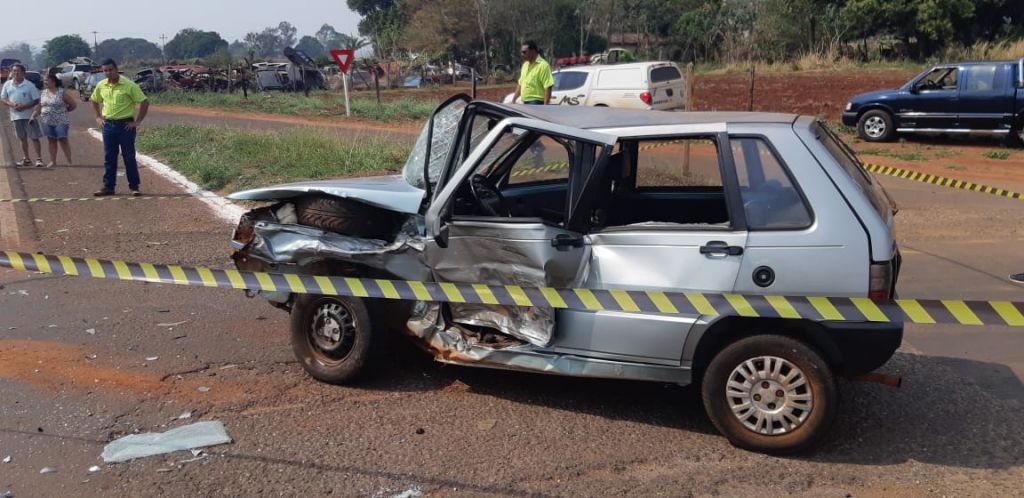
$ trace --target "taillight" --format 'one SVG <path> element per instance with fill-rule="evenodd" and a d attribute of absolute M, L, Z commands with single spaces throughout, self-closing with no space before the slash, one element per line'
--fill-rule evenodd
<path fill-rule="evenodd" d="M 639 95 L 639 97 L 643 103 L 649 105 L 652 103 L 652 97 L 650 93 L 648 92 L 644 92 Z"/>
<path fill-rule="evenodd" d="M 892 287 L 893 271 L 891 262 L 875 263 L 870 266 L 869 281 L 869 290 L 868 297 L 875 301 L 887 301 L 891 299 L 891 291 Z"/>

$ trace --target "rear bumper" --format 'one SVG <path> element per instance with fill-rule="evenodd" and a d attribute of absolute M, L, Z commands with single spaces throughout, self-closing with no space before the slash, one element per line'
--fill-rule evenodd
<path fill-rule="evenodd" d="M 833 322 L 827 321 L 820 323 L 839 357 L 843 373 L 849 374 L 864 373 L 873 371 L 885 364 L 893 355 L 902 342 L 904 328 L 902 323 L 846 322 Z"/>
<path fill-rule="evenodd" d="M 841 120 L 842 124 L 846 126 L 856 126 L 858 119 L 858 113 L 854 112 L 843 112 Z"/>

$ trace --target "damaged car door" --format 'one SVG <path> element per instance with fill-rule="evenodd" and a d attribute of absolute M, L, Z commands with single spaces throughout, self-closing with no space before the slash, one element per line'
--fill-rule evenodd
<path fill-rule="evenodd" d="M 577 217 L 593 202 L 585 186 L 587 179 L 601 170 L 615 141 L 614 137 L 524 118 L 509 118 L 496 125 L 444 186 L 427 212 L 428 241 L 425 250 L 427 264 L 436 281 L 471 284 L 516 285 L 527 287 L 578 287 L 585 277 L 591 250 L 579 228 L 583 221 Z M 545 346 L 551 341 L 554 324 L 552 308 L 540 306 L 529 308 L 451 304 L 453 322 L 492 329 L 538 346 Z"/>

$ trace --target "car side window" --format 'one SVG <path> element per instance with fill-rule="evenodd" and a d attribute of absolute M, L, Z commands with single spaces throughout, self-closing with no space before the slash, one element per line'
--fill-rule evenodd
<path fill-rule="evenodd" d="M 510 171 L 508 185 L 521 185 L 557 181 L 567 181 L 569 169 L 569 158 L 567 148 L 548 136 L 539 136 L 522 154 L 516 161 Z"/>
<path fill-rule="evenodd" d="M 1004 73 L 1007 66 L 1003 65 L 989 64 L 968 66 L 965 71 L 965 82 L 963 91 L 966 93 L 1001 93 L 1004 89 L 1004 82 L 1006 78 Z"/>
<path fill-rule="evenodd" d="M 805 228 L 811 225 L 811 215 L 804 199 L 776 153 L 763 138 L 749 137 L 730 139 L 739 188 L 747 223 L 749 230 L 780 230 Z"/>
<path fill-rule="evenodd" d="M 620 142 L 618 150 L 609 157 L 605 172 L 606 178 L 599 196 L 600 201 L 595 211 L 596 227 L 622 227 L 652 229 L 670 228 L 703 229 L 728 229 L 731 225 L 721 171 L 721 152 L 714 136 L 690 136 L 686 137 L 646 140 L 632 140 Z"/>
<path fill-rule="evenodd" d="M 918 82 L 916 86 L 919 90 L 926 91 L 949 91 L 956 90 L 959 76 L 959 68 L 936 68 Z"/>
<path fill-rule="evenodd" d="M 681 79 L 682 77 L 679 71 L 676 67 L 668 66 L 663 67 L 658 67 L 651 70 L 651 83 L 658 83 L 672 80 Z"/>
<path fill-rule="evenodd" d="M 588 73 L 580 71 L 560 71 L 554 75 L 555 84 L 553 90 L 554 91 L 562 91 L 578 89 L 584 85 L 587 79 Z"/>

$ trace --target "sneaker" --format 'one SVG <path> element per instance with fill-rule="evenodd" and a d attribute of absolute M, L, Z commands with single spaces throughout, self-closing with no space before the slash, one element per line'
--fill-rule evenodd
<path fill-rule="evenodd" d="M 1017 273 L 1019 274 L 1014 274 L 1009 276 L 1009 279 L 1014 282 L 1024 284 L 1024 273 Z"/>
<path fill-rule="evenodd" d="M 35 162 L 35 167 L 43 167 L 45 166 L 42 160 L 41 159 L 37 159 Z"/>
<path fill-rule="evenodd" d="M 19 165 L 24 166 L 31 166 L 31 164 L 32 164 L 30 159 L 26 157 L 19 163 Z"/>
<path fill-rule="evenodd" d="M 134 197 L 138 197 L 142 195 L 142 193 L 137 188 L 135 189 L 130 189 L 130 195 Z"/>
<path fill-rule="evenodd" d="M 54 167 L 55 165 L 56 164 L 52 161 L 48 162 L 45 167 L 50 168 Z"/>
<path fill-rule="evenodd" d="M 98 197 L 103 196 L 108 196 L 115 195 L 115 193 L 114 189 L 103 188 L 93 193 L 93 195 Z"/>

